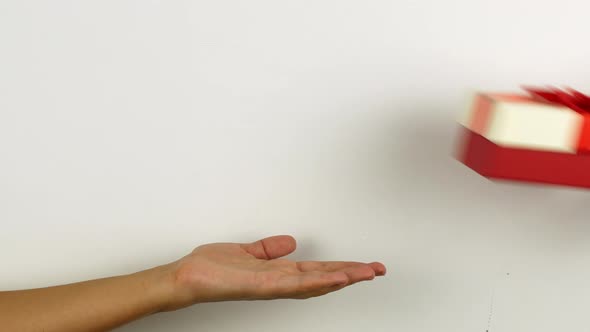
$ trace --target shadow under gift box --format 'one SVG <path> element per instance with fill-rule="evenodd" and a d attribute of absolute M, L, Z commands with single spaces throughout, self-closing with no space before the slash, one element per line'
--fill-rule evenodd
<path fill-rule="evenodd" d="M 539 101 L 530 97 L 524 96 L 500 94 L 476 94 L 466 113 L 460 120 L 460 138 L 456 157 L 467 166 L 487 178 L 590 188 L 590 152 L 581 148 L 587 144 L 588 134 L 586 127 L 588 123 L 587 116 L 564 106 Z"/>

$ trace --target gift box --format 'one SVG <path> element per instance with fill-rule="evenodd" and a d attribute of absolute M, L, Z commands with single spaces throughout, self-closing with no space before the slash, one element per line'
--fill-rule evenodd
<path fill-rule="evenodd" d="M 527 88 L 523 94 L 487 93 L 478 93 L 474 95 L 472 101 L 460 121 L 460 137 L 457 158 L 468 167 L 487 178 L 578 187 L 590 188 L 590 97 L 572 89 L 562 90 L 554 88 Z"/>

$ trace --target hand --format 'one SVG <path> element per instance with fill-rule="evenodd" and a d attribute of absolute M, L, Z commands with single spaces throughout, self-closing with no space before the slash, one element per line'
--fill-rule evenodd
<path fill-rule="evenodd" d="M 224 243 L 217 243 L 200 246 L 187 256 L 171 265 L 174 284 L 173 299 L 167 310 L 173 310 L 196 303 L 237 300 L 264 300 L 289 298 L 296 299 L 304 299 L 319 296 L 336 291 L 360 281 L 371 280 L 386 273 L 385 265 L 376 262 L 367 264 L 358 262 L 325 262 L 309 261 L 297 262 L 280 258 L 293 252 L 296 248 L 296 241 L 291 236 L 273 236 L 250 244 Z"/>
<path fill-rule="evenodd" d="M 196 303 L 237 300 L 265 300 L 283 298 L 305 299 L 326 294 L 364 280 L 369 280 L 385 274 L 385 268 L 381 263 L 335 262 L 296 262 L 279 258 L 293 252 L 297 244 L 291 236 L 276 236 L 248 244 L 223 243 L 209 244 L 197 248 L 189 255 L 173 263 L 130 274 L 43 288 L 12 291 L 0 291 L 0 325 L 3 331 L 42 331 L 52 332 L 107 331 L 154 313 L 179 309 Z"/>

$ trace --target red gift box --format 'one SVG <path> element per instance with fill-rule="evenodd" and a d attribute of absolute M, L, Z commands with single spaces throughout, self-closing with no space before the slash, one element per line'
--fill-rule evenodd
<path fill-rule="evenodd" d="M 468 167 L 488 178 L 590 188 L 590 98 L 574 90 L 564 91 L 556 89 L 536 89 L 526 88 L 530 95 L 477 93 L 465 115 L 460 121 L 460 144 L 457 158 Z"/>

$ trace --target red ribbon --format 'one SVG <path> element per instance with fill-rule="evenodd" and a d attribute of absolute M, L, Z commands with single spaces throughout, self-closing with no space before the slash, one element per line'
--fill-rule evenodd
<path fill-rule="evenodd" d="M 583 123 L 578 140 L 578 152 L 590 153 L 590 97 L 580 92 L 570 88 L 563 90 L 552 87 L 544 89 L 540 88 L 522 87 L 535 99 L 545 102 L 565 106 L 575 111 L 584 117 Z"/>

